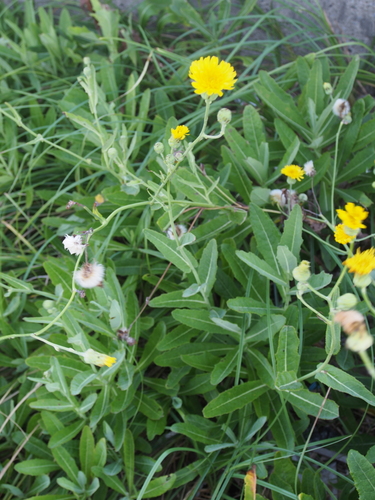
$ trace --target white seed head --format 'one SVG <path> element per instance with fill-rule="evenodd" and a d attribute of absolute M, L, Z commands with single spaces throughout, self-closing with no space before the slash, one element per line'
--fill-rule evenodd
<path fill-rule="evenodd" d="M 316 174 L 316 170 L 315 170 L 313 161 L 311 160 L 304 164 L 304 168 L 303 169 L 306 175 L 310 177 L 314 176 Z"/>
<path fill-rule="evenodd" d="M 335 102 L 332 109 L 333 114 L 341 118 L 342 120 L 350 111 L 350 105 L 348 101 L 344 99 L 343 99 L 338 98 Z"/>
<path fill-rule="evenodd" d="M 187 232 L 187 228 L 186 226 L 181 224 L 177 224 L 175 227 L 176 232 L 178 237 L 179 237 L 186 233 Z M 172 228 L 173 227 L 169 227 L 166 233 L 166 235 L 169 239 L 173 240 L 175 239 Z"/>
<path fill-rule="evenodd" d="M 81 255 L 85 249 L 86 245 L 82 243 L 82 237 L 79 235 L 65 235 L 65 237 L 62 243 L 63 243 L 64 248 L 70 252 L 70 254 L 75 255 Z"/>
<path fill-rule="evenodd" d="M 74 279 L 77 284 L 83 288 L 93 288 L 97 286 L 101 285 L 105 273 L 105 269 L 102 264 L 94 263 L 85 263 L 81 268 L 74 273 Z"/>

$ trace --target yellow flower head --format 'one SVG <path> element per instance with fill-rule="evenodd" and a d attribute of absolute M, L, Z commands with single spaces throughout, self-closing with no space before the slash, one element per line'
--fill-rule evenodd
<path fill-rule="evenodd" d="M 223 90 L 229 90 L 233 89 L 237 74 L 233 67 L 230 63 L 223 61 L 219 62 L 218 56 L 209 56 L 192 62 L 189 71 L 189 77 L 193 80 L 192 85 L 195 89 L 195 94 L 205 94 L 208 96 L 215 94 L 222 96 L 223 94 Z"/>
<path fill-rule="evenodd" d="M 303 179 L 305 173 L 303 169 L 300 167 L 296 165 L 286 165 L 281 171 L 281 173 L 285 175 L 289 178 L 293 180 L 297 180 L 299 181 Z"/>
<path fill-rule="evenodd" d="M 360 206 L 356 206 L 354 203 L 350 202 L 345 205 L 345 210 L 339 209 L 336 210 L 339 217 L 346 227 L 353 229 L 366 228 L 366 226 L 361 222 L 368 217 L 368 212 Z"/>
<path fill-rule="evenodd" d="M 339 243 L 340 244 L 347 244 L 354 240 L 355 236 L 348 235 L 345 231 L 344 226 L 343 224 L 340 224 L 335 227 L 334 237 L 335 241 Z"/>
<path fill-rule="evenodd" d="M 372 272 L 375 268 L 375 249 L 373 248 L 362 252 L 358 249 L 356 254 L 352 257 L 345 260 L 343 263 L 345 265 L 349 268 L 349 272 L 357 274 L 362 276 L 367 275 Z"/>
<path fill-rule="evenodd" d="M 171 133 L 174 139 L 179 140 L 183 140 L 188 135 L 190 131 L 188 127 L 184 125 L 180 125 L 175 128 L 176 129 L 171 129 Z"/>

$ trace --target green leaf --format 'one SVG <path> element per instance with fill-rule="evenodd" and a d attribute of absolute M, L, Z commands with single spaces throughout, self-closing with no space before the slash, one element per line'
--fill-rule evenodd
<path fill-rule="evenodd" d="M 109 405 L 109 399 L 110 389 L 109 385 L 104 385 L 104 386 L 99 395 L 97 399 L 91 412 L 90 419 L 90 427 L 94 427 L 101 419 L 105 414 L 109 413 L 110 410 Z"/>
<path fill-rule="evenodd" d="M 277 372 L 283 372 L 292 371 L 297 372 L 300 358 L 298 350 L 299 344 L 299 339 L 296 330 L 291 326 L 284 326 L 281 330 L 279 336 L 278 348 L 276 355 L 276 360 Z"/>
<path fill-rule="evenodd" d="M 350 472 L 354 480 L 355 486 L 359 494 L 359 500 L 373 500 L 375 496 L 375 472 L 374 468 L 367 459 L 356 450 L 351 449 L 348 454 L 347 461 Z"/>
<path fill-rule="evenodd" d="M 152 420 L 158 420 L 163 417 L 164 413 L 163 409 L 155 400 L 148 396 L 144 393 L 139 395 L 135 393 L 134 399 L 136 403 L 138 410 L 143 414 Z"/>
<path fill-rule="evenodd" d="M 217 269 L 217 263 L 218 253 L 216 240 L 212 238 L 203 251 L 201 259 L 199 263 L 198 271 L 198 275 L 202 284 L 204 287 L 204 295 L 207 296 L 211 291 L 215 282 Z"/>
<path fill-rule="evenodd" d="M 252 190 L 252 183 L 248 176 L 248 175 L 243 166 L 241 160 L 237 158 L 233 152 L 225 146 L 222 146 L 221 153 L 224 163 L 231 165 L 231 170 L 229 178 L 236 190 L 241 196 L 245 203 L 249 203 L 250 201 Z"/>
<path fill-rule="evenodd" d="M 190 339 L 199 335 L 199 330 L 193 328 L 189 328 L 184 325 L 180 325 L 174 329 L 164 337 L 162 341 L 158 344 L 157 349 L 160 351 L 166 351 L 187 343 L 191 340 Z"/>
<path fill-rule="evenodd" d="M 281 237 L 280 242 L 281 245 L 286 245 L 296 258 L 299 259 L 300 251 L 301 246 L 303 241 L 302 236 L 302 211 L 300 205 L 295 205 L 292 210 L 288 218 L 284 224 L 284 231 Z"/>
<path fill-rule="evenodd" d="M 57 447 L 72 440 L 80 431 L 84 426 L 85 423 L 84 420 L 79 420 L 68 426 L 58 431 L 54 434 L 51 437 L 48 444 L 49 448 L 52 449 Z"/>
<path fill-rule="evenodd" d="M 136 367 L 136 371 L 141 371 L 148 367 L 151 364 L 158 353 L 157 348 L 158 344 L 161 342 L 165 335 L 166 328 L 165 323 L 161 321 L 156 326 L 150 336 L 145 346 L 141 357 Z"/>
<path fill-rule="evenodd" d="M 365 149 L 358 152 L 338 175 L 337 178 L 337 183 L 347 182 L 351 180 L 355 179 L 360 175 L 369 169 L 373 167 L 375 159 L 375 151 L 374 146 L 370 146 Z"/>
<path fill-rule="evenodd" d="M 289 402 L 300 410 L 310 415 L 318 416 L 323 419 L 333 419 L 339 417 L 338 405 L 333 401 L 328 399 L 325 402 L 324 399 L 320 394 L 314 393 L 306 389 L 294 391 L 287 390 L 284 392 L 288 393 L 288 402 Z"/>
<path fill-rule="evenodd" d="M 194 441 L 208 445 L 221 443 L 219 438 L 212 437 L 212 430 L 192 423 L 186 422 L 183 422 L 174 424 L 170 428 L 172 432 L 175 432 L 179 434 L 183 434 Z"/>
<path fill-rule="evenodd" d="M 267 263 L 272 267 L 276 269 L 279 274 L 280 270 L 278 260 L 276 256 L 277 248 L 281 236 L 275 224 L 268 215 L 261 208 L 254 204 L 250 204 L 250 221 L 253 228 L 255 238 L 257 242 L 259 251 Z"/>
<path fill-rule="evenodd" d="M 53 472 L 60 469 L 60 466 L 54 462 L 50 460 L 44 459 L 32 459 L 17 463 L 14 467 L 17 472 L 21 474 L 29 475 L 34 476 L 39 476 Z"/>
<path fill-rule="evenodd" d="M 184 273 L 191 273 L 191 268 L 185 257 L 182 257 L 180 253 L 177 250 L 178 245 L 176 241 L 168 239 L 167 237 L 150 229 L 144 230 L 145 235 L 149 241 L 151 241 L 167 260 L 171 262 Z M 189 259 L 192 266 L 197 267 L 197 262 L 188 250 L 184 249 L 184 254 L 188 256 Z"/>
<path fill-rule="evenodd" d="M 283 286 L 287 286 L 287 283 L 281 278 L 280 274 L 277 270 L 273 268 L 265 261 L 260 258 L 252 252 L 236 251 L 236 255 L 246 264 L 262 275 L 269 279 L 275 283 Z"/>
<path fill-rule="evenodd" d="M 235 410 L 239 409 L 256 399 L 267 391 L 268 387 L 259 380 L 250 381 L 227 390 L 223 392 L 213 400 L 209 402 L 203 410 L 203 413 L 206 418 L 211 418 L 232 412 Z"/>
<path fill-rule="evenodd" d="M 73 405 L 67 401 L 63 401 L 50 398 L 52 399 L 43 399 L 31 402 L 29 406 L 36 409 L 43 410 L 47 410 L 57 412 L 64 412 L 69 411 L 73 409 Z"/>
<path fill-rule="evenodd" d="M 196 329 L 204 331 L 211 333 L 224 334 L 228 335 L 232 332 L 234 337 L 237 338 L 240 332 L 234 330 L 234 328 L 231 328 L 231 323 L 227 322 L 220 324 L 216 324 L 210 316 L 209 311 L 198 310 L 192 311 L 184 309 L 177 309 L 172 312 L 172 316 L 181 323 Z M 239 326 L 235 325 L 237 328 Z"/>
<path fill-rule="evenodd" d="M 292 272 L 295 267 L 297 267 L 297 259 L 293 253 L 289 249 L 286 245 L 279 245 L 277 248 L 277 259 L 281 268 L 285 271 L 290 281 L 292 278 Z"/>
<path fill-rule="evenodd" d="M 0 271 L 0 279 L 6 282 L 8 284 L 6 285 L 0 285 L 7 288 L 9 287 L 12 292 L 30 293 L 35 292 L 35 291 L 30 283 L 25 282 L 12 276 L 8 274 L 2 273 Z"/>
<path fill-rule="evenodd" d="M 86 372 L 77 373 L 79 374 L 75 375 L 71 382 L 70 388 L 71 392 L 72 395 L 76 395 L 80 394 L 83 388 L 91 382 L 96 379 L 98 374 L 91 371 L 84 371 Z"/>
<path fill-rule="evenodd" d="M 55 460 L 62 470 L 67 474 L 68 478 L 76 484 L 79 484 L 78 479 L 78 473 L 79 471 L 75 461 L 71 456 L 69 452 L 62 446 L 61 447 L 55 448 L 52 451 L 53 457 L 54 455 Z"/>
<path fill-rule="evenodd" d="M 127 496 L 127 492 L 123 484 L 123 481 L 118 478 L 120 477 L 107 475 L 103 469 L 103 467 L 97 466 L 93 466 L 92 469 L 92 473 L 97 477 L 98 477 L 104 481 L 105 485 L 117 492 L 125 496 L 126 497 Z"/>
<path fill-rule="evenodd" d="M 172 292 L 166 293 L 155 298 L 150 301 L 149 305 L 152 307 L 184 308 L 198 309 L 207 307 L 207 305 L 203 298 L 199 296 L 191 297 L 183 297 L 183 290 L 179 290 Z"/>
<path fill-rule="evenodd" d="M 219 363 L 217 363 L 212 371 L 210 380 L 212 385 L 216 385 L 218 384 L 231 373 L 236 363 L 238 356 L 238 350 L 234 350 L 228 353 Z"/>
<path fill-rule="evenodd" d="M 272 313 L 270 318 L 266 317 L 261 318 L 255 325 L 251 327 L 245 338 L 245 342 L 251 342 L 268 341 L 270 335 L 273 337 L 284 325 L 286 321 L 285 317 L 281 315 L 274 315 Z"/>
<path fill-rule="evenodd" d="M 256 300 L 249 297 L 238 297 L 234 299 L 229 299 L 227 302 L 228 307 L 233 310 L 240 313 L 256 314 L 260 316 L 263 316 L 267 314 L 267 307 L 265 303 Z M 276 314 L 283 311 L 279 308 L 271 305 L 270 310 L 271 314 Z"/>
<path fill-rule="evenodd" d="M 261 144 L 266 142 L 266 137 L 264 131 L 264 126 L 261 118 L 258 112 L 254 106 L 250 105 L 245 106 L 243 113 L 243 127 L 245 139 L 251 144 L 254 149 L 256 153 L 256 158 L 260 161 L 260 152 Z"/>
<path fill-rule="evenodd" d="M 363 400 L 372 406 L 375 406 L 375 397 L 359 380 L 343 371 L 331 365 L 327 365 L 324 370 L 316 374 L 316 379 L 328 386 L 332 388 Z M 318 369 L 322 365 L 318 365 Z"/>
<path fill-rule="evenodd" d="M 79 448 L 79 453 L 81 469 L 89 480 L 91 476 L 91 468 L 93 464 L 94 457 L 95 443 L 93 434 L 89 426 L 85 426 L 81 434 Z"/>
<path fill-rule="evenodd" d="M 164 493 L 172 488 L 174 483 L 176 479 L 176 474 L 171 474 L 159 477 L 150 481 L 143 493 L 141 498 L 146 498 L 144 499 L 161 497 Z"/>
<path fill-rule="evenodd" d="M 134 473 L 135 469 L 134 466 L 135 448 L 133 435 L 130 429 L 128 427 L 125 432 L 125 435 L 123 449 L 123 457 L 125 469 L 125 473 L 129 491 L 132 491 L 134 482 Z"/>

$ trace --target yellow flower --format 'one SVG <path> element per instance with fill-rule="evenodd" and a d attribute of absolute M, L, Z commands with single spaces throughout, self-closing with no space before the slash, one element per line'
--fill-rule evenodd
<path fill-rule="evenodd" d="M 189 71 L 189 76 L 193 81 L 192 86 L 197 90 L 193 91 L 197 94 L 205 94 L 208 96 L 215 94 L 221 96 L 223 95 L 223 90 L 229 90 L 233 89 L 237 74 L 233 67 L 230 63 L 223 61 L 219 63 L 219 59 L 215 56 L 209 56 L 192 62 Z"/>
<path fill-rule="evenodd" d="M 174 139 L 179 140 L 183 140 L 189 133 L 190 132 L 188 127 L 184 125 L 180 125 L 175 128 L 176 129 L 171 129 L 171 133 Z"/>
<path fill-rule="evenodd" d="M 339 243 L 340 244 L 347 244 L 354 240 L 356 236 L 351 236 L 346 233 L 343 224 L 340 224 L 335 227 L 334 237 L 335 241 Z"/>
<path fill-rule="evenodd" d="M 112 357 L 98 352 L 92 349 L 88 349 L 85 353 L 83 353 L 83 361 L 89 364 L 93 364 L 100 367 L 104 366 L 111 367 L 118 360 L 114 357 Z"/>
<path fill-rule="evenodd" d="M 303 169 L 300 167 L 296 165 L 286 165 L 281 171 L 281 173 L 287 176 L 288 178 L 299 181 L 303 179 L 305 173 Z"/>
<path fill-rule="evenodd" d="M 349 268 L 349 272 L 357 274 L 362 276 L 367 275 L 372 272 L 375 268 L 375 249 L 373 248 L 362 252 L 358 249 L 356 254 L 352 257 L 345 260 L 343 263 L 345 265 Z"/>
<path fill-rule="evenodd" d="M 367 227 L 361 222 L 368 217 L 368 212 L 361 207 L 362 206 L 357 206 L 353 203 L 350 202 L 345 205 L 345 210 L 339 209 L 336 210 L 339 217 L 346 227 L 352 229 L 366 228 Z"/>

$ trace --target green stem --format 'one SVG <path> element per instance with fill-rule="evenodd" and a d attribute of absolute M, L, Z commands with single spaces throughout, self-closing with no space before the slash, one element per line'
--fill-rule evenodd
<path fill-rule="evenodd" d="M 338 143 L 341 130 L 343 125 L 343 121 L 341 121 L 336 135 L 335 148 L 335 153 L 333 171 L 332 178 L 331 199 L 331 216 L 332 226 L 336 225 L 335 224 L 335 213 L 334 200 L 335 186 L 337 171 L 337 165 L 338 147 Z"/>
<path fill-rule="evenodd" d="M 329 320 L 315 309 L 304 300 L 302 295 L 301 293 L 297 293 L 297 298 L 307 307 L 313 312 L 321 319 L 327 324 L 331 323 L 330 322 Z"/>
<path fill-rule="evenodd" d="M 367 293 L 367 289 L 366 287 L 362 287 L 360 290 L 364 300 L 369 308 L 372 314 L 375 316 L 375 309 L 370 300 Z"/>
<path fill-rule="evenodd" d="M 362 352 L 358 352 L 358 353 L 362 360 L 370 376 L 374 379 L 375 379 L 375 370 L 374 365 L 367 353 L 368 352 L 364 351 Z"/>

